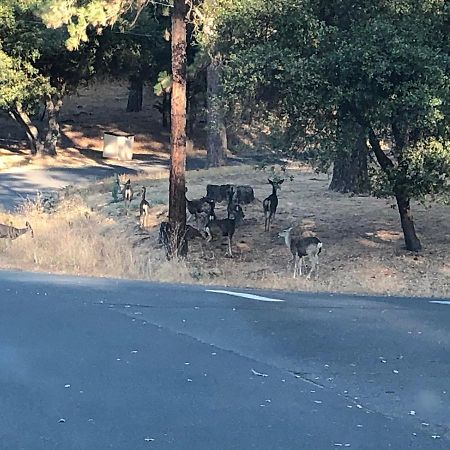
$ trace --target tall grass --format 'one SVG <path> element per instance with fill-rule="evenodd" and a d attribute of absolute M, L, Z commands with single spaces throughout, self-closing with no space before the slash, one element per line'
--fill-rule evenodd
<path fill-rule="evenodd" d="M 50 214 L 45 212 L 40 198 L 34 201 L 27 200 L 16 213 L 0 212 L 0 222 L 22 228 L 26 220 L 30 222 L 34 230 L 34 239 L 30 234 L 26 234 L 11 242 L 0 242 L 0 262 L 3 267 L 82 275 L 184 282 L 193 281 L 185 262 L 166 261 L 163 250 L 156 249 L 153 240 L 148 240 L 138 246 L 132 232 L 121 224 L 90 209 L 81 197 L 74 196 L 64 200 Z"/>

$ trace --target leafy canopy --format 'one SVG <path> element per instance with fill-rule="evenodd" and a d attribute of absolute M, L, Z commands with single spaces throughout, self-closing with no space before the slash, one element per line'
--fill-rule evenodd
<path fill-rule="evenodd" d="M 444 0 L 385 0 L 381 2 L 340 0 L 276 0 L 269 2 L 258 0 L 219 0 L 220 7 L 216 19 L 216 45 L 224 56 L 225 76 L 225 100 L 237 120 L 250 109 L 257 118 L 266 119 L 268 110 L 276 115 L 285 128 L 284 140 L 280 143 L 286 151 L 299 155 L 309 152 L 326 165 L 333 161 L 337 148 L 350 148 L 356 139 L 357 125 L 363 127 L 372 144 L 379 144 L 385 150 L 375 153 L 376 146 L 371 145 L 381 170 L 374 173 L 375 189 L 378 195 L 399 194 L 420 198 L 426 195 L 448 190 L 450 161 L 449 128 L 450 99 L 449 6 Z"/>

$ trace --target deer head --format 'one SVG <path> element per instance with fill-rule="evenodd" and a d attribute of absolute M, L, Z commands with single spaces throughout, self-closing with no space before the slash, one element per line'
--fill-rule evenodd
<path fill-rule="evenodd" d="M 34 239 L 34 232 L 32 228 L 30 223 L 27 221 L 25 225 L 28 230 L 30 231 L 32 239 L 33 237 Z"/>
<path fill-rule="evenodd" d="M 284 181 L 284 179 L 278 180 L 274 180 L 268 179 L 268 182 L 272 185 L 275 190 L 277 190 L 281 189 L 281 185 Z"/>

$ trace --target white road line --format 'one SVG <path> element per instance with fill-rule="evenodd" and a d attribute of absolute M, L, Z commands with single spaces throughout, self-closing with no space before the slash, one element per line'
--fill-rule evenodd
<path fill-rule="evenodd" d="M 430 301 L 430 303 L 442 304 L 446 305 L 450 305 L 450 301 Z"/>
<path fill-rule="evenodd" d="M 267 302 L 285 302 L 285 300 L 266 297 L 255 295 L 253 294 L 236 292 L 223 290 L 206 290 L 206 292 L 210 292 L 214 293 L 225 294 L 240 297 Z"/>

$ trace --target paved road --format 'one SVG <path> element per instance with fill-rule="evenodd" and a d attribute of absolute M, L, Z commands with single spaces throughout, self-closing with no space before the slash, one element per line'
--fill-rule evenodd
<path fill-rule="evenodd" d="M 89 166 L 77 168 L 72 168 L 58 167 L 42 169 L 31 169 L 27 167 L 18 167 L 0 172 L 0 207 L 8 210 L 13 208 L 28 197 L 34 198 L 37 192 L 53 192 L 68 185 L 74 185 L 112 176 L 116 173 L 125 173 L 136 174 L 136 170 L 124 167 L 112 165 L 107 165 L 103 166 Z"/>
<path fill-rule="evenodd" d="M 155 157 L 148 157 L 144 159 L 135 159 L 129 162 L 119 162 L 115 164 L 106 162 L 102 165 L 97 165 L 78 167 L 52 167 L 39 169 L 23 166 L 0 171 L 0 208 L 11 210 L 28 197 L 33 199 L 38 191 L 43 193 L 54 192 L 69 185 L 79 185 L 107 177 L 112 177 L 115 173 L 131 175 L 141 173 L 153 174 L 168 170 L 169 164 L 168 160 Z M 187 170 L 203 168 L 205 162 L 201 157 L 189 156 L 186 164 Z M 230 164 L 239 164 L 238 160 L 230 159 Z"/>
<path fill-rule="evenodd" d="M 421 300 L 264 292 L 242 297 L 220 292 L 207 292 L 206 288 L 7 272 L 0 272 L 0 450 L 24 449 L 175 449 L 186 450 L 273 449 L 317 450 L 342 448 L 365 449 L 448 449 L 450 420 L 449 384 L 450 366 L 450 305 Z"/>

